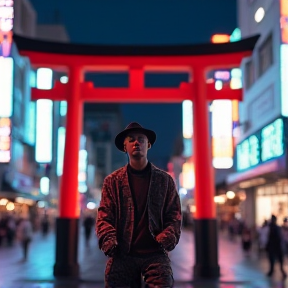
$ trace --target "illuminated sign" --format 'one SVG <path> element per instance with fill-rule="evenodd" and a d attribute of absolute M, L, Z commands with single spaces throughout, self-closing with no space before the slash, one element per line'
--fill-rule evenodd
<path fill-rule="evenodd" d="M 260 163 L 260 146 L 258 138 L 254 135 L 253 135 L 248 138 L 248 139 L 244 140 L 241 144 L 237 145 L 236 151 L 237 159 L 237 170 L 244 170 L 253 166 L 255 166 Z"/>
<path fill-rule="evenodd" d="M 13 59 L 9 57 L 9 58 L 0 57 L 0 87 L 1 91 L 0 96 L 0 117 L 11 117 L 13 112 Z"/>
<path fill-rule="evenodd" d="M 230 79 L 230 71 L 224 71 L 218 70 L 220 71 L 215 71 L 214 74 L 214 79 L 225 81 L 231 80 Z"/>
<path fill-rule="evenodd" d="M 12 36 L 14 13 L 14 1 L 10 0 L 1 0 L 0 3 L 0 55 L 6 57 L 10 55 L 10 51 L 12 42 Z"/>
<path fill-rule="evenodd" d="M 211 38 L 211 42 L 214 43 L 225 43 L 230 42 L 230 35 L 226 34 L 214 34 Z"/>
<path fill-rule="evenodd" d="M 86 150 L 85 149 L 81 149 L 79 152 L 79 163 L 78 184 L 78 190 L 80 193 L 84 193 L 87 192 L 88 187 L 87 186 L 87 170 L 88 158 L 88 154 Z"/>
<path fill-rule="evenodd" d="M 61 176 L 63 172 L 63 163 L 64 157 L 65 141 L 66 129 L 63 127 L 59 127 L 58 130 L 58 135 L 57 156 L 57 165 L 56 172 L 57 176 Z"/>
<path fill-rule="evenodd" d="M 183 137 L 187 139 L 191 138 L 193 134 L 193 110 L 192 112 L 193 106 L 192 101 L 188 100 L 184 100 L 182 104 L 182 117 L 183 133 Z"/>
<path fill-rule="evenodd" d="M 286 0 L 280 0 L 280 21 L 281 37 L 282 43 L 284 43 L 288 44 L 288 1 Z"/>
<path fill-rule="evenodd" d="M 229 83 L 230 88 L 233 89 L 241 89 L 242 87 L 242 72 L 240 68 L 233 68 L 230 70 L 217 70 L 213 71 L 213 75 L 212 77 L 215 81 L 215 88 L 216 90 L 220 90 L 223 88 L 223 84 L 225 83 Z"/>
<path fill-rule="evenodd" d="M 235 28 L 231 35 L 230 36 L 230 42 L 240 41 L 241 39 L 241 30 L 239 28 Z"/>
<path fill-rule="evenodd" d="M 233 148 L 232 125 L 232 104 L 231 100 L 213 100 L 212 115 L 212 143 L 213 165 L 215 168 L 224 169 L 231 168 L 233 165 Z"/>
<path fill-rule="evenodd" d="M 41 100 L 37 100 L 36 105 L 36 153 L 35 158 L 37 162 L 42 163 L 47 163 L 51 162 L 52 158 L 52 118 L 53 102 L 50 100 L 43 99 Z"/>
<path fill-rule="evenodd" d="M 261 134 L 261 158 L 262 162 L 275 158 L 284 154 L 284 145 L 283 141 L 284 137 L 284 124 L 282 119 L 277 119 L 277 120 L 262 129 Z"/>
<path fill-rule="evenodd" d="M 237 145 L 236 149 L 237 163 L 237 170 L 240 171 L 253 167 L 259 164 L 278 157 L 284 155 L 284 123 L 282 118 L 280 118 L 263 128 L 257 133 L 244 140 L 244 141 Z"/>
<path fill-rule="evenodd" d="M 0 118 L 0 163 L 6 163 L 10 162 L 11 158 L 11 120 L 8 118 Z"/>
<path fill-rule="evenodd" d="M 39 68 L 38 70 L 37 68 L 36 84 L 36 88 L 38 89 L 47 90 L 52 89 L 52 85 L 53 73 L 52 69 L 48 68 Z"/>
<path fill-rule="evenodd" d="M 288 44 L 282 44 L 280 47 L 280 64 L 281 84 L 281 112 L 282 116 L 288 117 L 288 87 L 287 83 L 288 75 Z"/>
<path fill-rule="evenodd" d="M 194 163 L 189 163 L 187 162 L 183 164 L 182 171 L 180 178 L 180 183 L 183 188 L 188 189 L 193 189 L 195 186 L 195 174 Z"/>

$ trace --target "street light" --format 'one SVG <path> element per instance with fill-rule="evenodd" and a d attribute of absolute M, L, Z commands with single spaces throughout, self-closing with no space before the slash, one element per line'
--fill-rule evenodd
<path fill-rule="evenodd" d="M 235 192 L 231 191 L 227 191 L 226 194 L 227 198 L 229 199 L 233 199 L 235 196 Z"/>

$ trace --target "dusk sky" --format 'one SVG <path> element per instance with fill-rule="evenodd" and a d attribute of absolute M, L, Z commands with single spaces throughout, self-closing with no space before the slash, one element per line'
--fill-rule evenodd
<path fill-rule="evenodd" d="M 96 44 L 141 44 L 145 45 L 162 44 L 193 44 L 209 42 L 212 35 L 216 33 L 222 33 L 231 34 L 237 26 L 236 0 L 148 0 L 144 1 L 112 0 L 105 1 L 89 0 L 82 1 L 70 0 L 54 0 L 48 1 L 30 0 L 37 13 L 37 24 L 61 24 L 65 26 L 71 41 L 75 43 Z M 167 157 L 171 155 L 175 138 L 182 134 L 182 109 L 181 104 L 128 104 L 121 105 L 125 126 L 131 122 L 136 121 L 145 126 L 156 131 L 158 138 L 154 148 L 149 151 L 152 158 L 159 157 Z"/>

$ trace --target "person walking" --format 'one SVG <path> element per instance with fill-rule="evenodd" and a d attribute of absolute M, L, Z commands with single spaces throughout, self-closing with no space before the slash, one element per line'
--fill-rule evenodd
<path fill-rule="evenodd" d="M 50 224 L 49 222 L 49 218 L 46 212 L 45 212 L 43 217 L 41 221 L 41 230 L 43 237 L 46 237 L 49 231 Z"/>
<path fill-rule="evenodd" d="M 269 225 L 268 220 L 265 219 L 261 227 L 260 226 L 257 230 L 258 249 L 259 256 L 261 256 L 265 254 L 266 253 L 267 241 L 268 243 Z"/>
<path fill-rule="evenodd" d="M 141 278 L 144 280 L 146 287 L 172 287 L 174 280 L 168 252 L 174 249 L 179 241 L 181 230 L 181 212 L 180 199 L 176 187 L 175 182 L 171 176 L 148 161 L 147 153 L 156 141 L 156 132 L 142 127 L 138 122 L 132 122 L 121 132 L 115 138 L 115 144 L 117 148 L 128 155 L 128 164 L 113 172 L 104 179 L 100 204 L 98 211 L 96 231 L 100 248 L 108 258 L 105 271 L 105 288 L 120 287 L 141 288 Z"/>
<path fill-rule="evenodd" d="M 21 246 L 23 250 L 23 261 L 26 261 L 28 256 L 28 252 L 29 246 L 33 236 L 33 231 L 32 224 L 28 216 L 24 216 L 20 221 L 20 222 L 17 229 L 18 238 L 21 244 Z"/>
<path fill-rule="evenodd" d="M 242 247 L 243 251 L 245 254 L 245 256 L 250 256 L 252 243 L 252 232 L 250 228 L 245 224 L 242 230 L 241 239 Z"/>
<path fill-rule="evenodd" d="M 283 223 L 281 228 L 282 230 L 283 239 L 284 243 L 284 255 L 288 256 L 288 219 L 286 216 L 283 220 Z"/>
<path fill-rule="evenodd" d="M 271 221 L 269 225 L 269 229 L 267 245 L 266 247 L 268 255 L 269 262 L 270 268 L 268 274 L 267 272 L 267 276 L 271 277 L 273 275 L 274 271 L 274 265 L 276 260 L 278 260 L 280 264 L 280 268 L 284 279 L 288 276 L 284 270 L 283 263 L 283 238 L 281 232 L 281 227 L 276 224 L 277 222 L 277 217 L 274 215 L 271 216 Z"/>
<path fill-rule="evenodd" d="M 84 231 L 85 243 L 87 247 L 89 246 L 89 242 L 91 237 L 92 228 L 93 228 L 95 224 L 95 220 L 94 219 L 91 215 L 87 215 L 84 219 L 83 223 L 84 229 Z"/>

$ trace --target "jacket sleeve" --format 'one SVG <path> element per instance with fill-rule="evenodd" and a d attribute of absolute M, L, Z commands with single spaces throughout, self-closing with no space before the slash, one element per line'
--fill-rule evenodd
<path fill-rule="evenodd" d="M 98 211 L 96 227 L 96 234 L 98 238 L 99 248 L 103 251 L 106 256 L 113 256 L 113 252 L 115 252 L 115 249 L 118 244 L 117 241 L 115 225 L 116 227 L 116 202 L 115 195 L 112 190 L 111 179 L 106 177 L 103 184 L 102 190 L 102 194 L 100 204 Z"/>
<path fill-rule="evenodd" d="M 163 211 L 163 225 L 164 229 L 161 233 L 156 236 L 156 241 L 160 243 L 163 248 L 167 251 L 173 250 L 178 243 L 180 238 L 181 230 L 181 210 L 180 199 L 176 187 L 174 180 L 169 175 L 169 184 Z"/>

